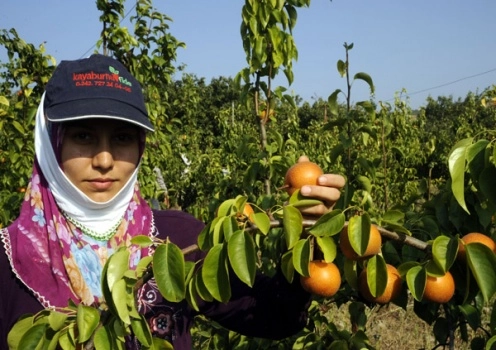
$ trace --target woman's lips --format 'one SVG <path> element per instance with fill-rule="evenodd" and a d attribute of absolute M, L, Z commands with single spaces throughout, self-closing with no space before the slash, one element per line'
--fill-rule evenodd
<path fill-rule="evenodd" d="M 113 184 L 115 180 L 111 179 L 93 179 L 89 181 L 90 185 L 97 190 L 102 191 L 108 190 Z"/>

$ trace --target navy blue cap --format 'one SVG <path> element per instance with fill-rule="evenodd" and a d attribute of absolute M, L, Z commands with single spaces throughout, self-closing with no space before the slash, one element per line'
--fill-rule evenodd
<path fill-rule="evenodd" d="M 110 118 L 129 122 L 151 131 L 155 130 L 149 119 L 142 92 L 142 88 L 139 83 L 120 62 L 111 57 L 98 54 L 94 54 L 88 58 L 76 60 L 63 60 L 57 67 L 45 88 L 44 108 L 47 119 L 52 122 L 61 122 L 90 118 Z"/>

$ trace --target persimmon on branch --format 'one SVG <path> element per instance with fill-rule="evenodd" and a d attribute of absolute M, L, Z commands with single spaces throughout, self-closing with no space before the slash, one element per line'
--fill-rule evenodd
<path fill-rule="evenodd" d="M 402 243 L 413 247 L 422 251 L 426 251 L 430 249 L 430 245 L 423 241 L 408 235 L 389 230 L 379 226 L 377 227 L 382 236 L 390 240 Z M 151 266 L 149 266 L 143 275 L 141 279 L 139 279 L 135 286 L 135 290 L 137 290 L 143 286 L 147 281 L 153 277 L 153 272 Z M 198 245 L 194 244 L 180 250 L 185 255 L 196 251 L 199 249 Z M 303 223 L 303 227 L 309 227 L 313 226 L 316 222 L 316 220 L 310 219 L 304 219 L 302 223 Z M 270 220 L 270 228 L 276 228 L 281 226 L 281 222 L 277 220 Z M 250 231 L 257 230 L 257 226 L 253 223 L 249 223 L 250 227 L 246 230 Z M 348 224 L 348 222 L 345 222 L 345 228 Z"/>
<path fill-rule="evenodd" d="M 379 226 L 377 227 L 382 236 L 388 239 L 402 243 L 413 247 L 423 251 L 427 251 L 429 249 L 430 245 L 423 241 L 403 233 L 399 233 L 394 231 L 391 231 Z M 305 219 L 302 221 L 303 227 L 309 227 L 313 226 L 317 221 L 313 219 Z M 281 223 L 277 220 L 270 220 L 270 227 L 273 228 L 280 227 Z M 251 227 L 250 226 L 249 230 L 256 230 L 257 228 L 255 224 L 250 223 Z M 348 221 L 346 221 L 344 226 L 346 227 L 348 225 Z M 187 248 L 188 249 L 192 249 L 192 246 Z"/>

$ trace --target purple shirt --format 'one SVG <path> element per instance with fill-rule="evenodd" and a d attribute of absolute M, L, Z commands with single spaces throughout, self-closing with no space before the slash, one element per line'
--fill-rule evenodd
<path fill-rule="evenodd" d="M 248 287 L 233 275 L 231 279 L 232 297 L 228 303 L 213 302 L 201 304 L 201 313 L 229 329 L 244 335 L 272 339 L 281 339 L 292 335 L 304 327 L 306 323 L 310 295 L 303 290 L 297 281 L 290 285 L 280 273 L 271 278 L 261 275 L 257 277 L 253 288 Z M 167 339 L 173 343 L 175 349 L 192 349 L 190 330 L 196 312 L 184 301 L 179 303 L 171 303 L 163 300 L 154 286 L 153 280 L 140 291 L 140 304 L 154 334 Z M 7 349 L 6 341 L 8 332 L 21 315 L 41 311 L 43 307 L 33 294 L 22 283 L 11 270 L 4 245 L 0 244 L 0 314 L 0 349 Z M 202 222 L 181 210 L 153 211 L 155 224 L 161 238 L 169 237 L 170 241 L 182 248 L 196 244 L 198 235 L 204 226 Z M 204 252 L 196 251 L 185 256 L 187 260 L 196 261 L 204 257 Z"/>

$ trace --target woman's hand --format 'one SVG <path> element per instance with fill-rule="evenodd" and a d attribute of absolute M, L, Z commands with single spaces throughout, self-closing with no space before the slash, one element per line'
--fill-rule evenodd
<path fill-rule="evenodd" d="M 309 197 L 320 200 L 324 203 L 318 205 L 302 208 L 300 209 L 303 215 L 316 216 L 320 216 L 326 213 L 332 209 L 336 202 L 340 198 L 341 190 L 345 185 L 345 179 L 343 176 L 335 174 L 324 174 L 318 178 L 318 185 L 305 185 L 300 190 L 300 194 L 306 197 Z M 298 160 L 298 162 L 309 161 L 308 156 L 301 156 Z"/>

